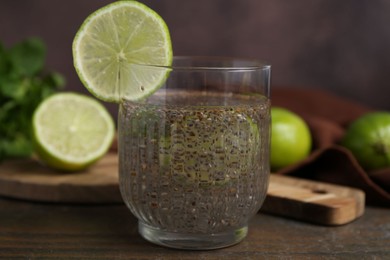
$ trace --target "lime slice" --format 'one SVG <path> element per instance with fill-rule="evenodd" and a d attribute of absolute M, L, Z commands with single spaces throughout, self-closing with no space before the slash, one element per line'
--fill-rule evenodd
<path fill-rule="evenodd" d="M 165 169 L 170 168 L 175 172 L 174 176 L 179 182 L 191 184 L 198 183 L 203 187 L 224 185 L 237 179 L 239 175 L 230 175 L 225 168 L 235 169 L 239 172 L 249 172 L 254 160 L 257 156 L 260 142 L 260 133 L 257 124 L 248 116 L 243 117 L 238 113 L 223 113 L 224 118 L 233 123 L 229 127 L 214 121 L 201 118 L 197 116 L 186 116 L 182 122 L 174 122 L 170 128 L 180 131 L 180 135 L 160 137 L 159 144 L 160 151 L 159 156 L 160 166 Z M 214 127 L 213 131 L 206 131 Z M 205 158 L 213 158 L 211 161 Z M 210 169 L 210 162 L 212 166 Z"/>
<path fill-rule="evenodd" d="M 163 67 L 172 64 L 172 47 L 168 29 L 162 18 L 155 12 L 146 6 L 136 1 L 117 1 L 94 12 L 86 19 L 78 31 L 73 42 L 73 53 L 74 65 L 79 77 L 87 89 L 99 99 L 111 102 L 119 102 L 123 99 L 132 100 L 137 100 L 147 97 L 157 90 L 165 81 L 170 71 Z M 154 65 L 157 67 L 148 67 L 140 65 Z"/>
<path fill-rule="evenodd" d="M 104 106 L 94 99 L 84 95 L 72 93 L 58 93 L 44 100 L 36 109 L 33 116 L 33 138 L 37 153 L 41 160 L 49 166 L 59 170 L 72 171 L 83 169 L 95 162 L 105 154 L 109 148 L 113 140 L 115 132 L 115 125 L 113 119 Z"/>

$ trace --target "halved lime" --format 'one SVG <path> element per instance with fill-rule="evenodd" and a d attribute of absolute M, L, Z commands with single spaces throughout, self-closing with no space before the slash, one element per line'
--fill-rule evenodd
<path fill-rule="evenodd" d="M 33 137 L 36 151 L 41 160 L 49 166 L 59 170 L 72 171 L 84 169 L 102 157 L 108 150 L 113 140 L 115 132 L 115 125 L 111 116 L 104 106 L 94 99 L 84 95 L 73 93 L 58 93 L 44 100 L 36 109 L 33 116 Z"/>
<path fill-rule="evenodd" d="M 169 66 L 172 62 L 172 47 L 168 29 L 162 18 L 155 12 L 146 6 L 136 1 L 117 1 L 94 12 L 86 19 L 78 31 L 73 42 L 73 53 L 74 65 L 81 80 L 87 89 L 98 98 L 105 101 L 118 102 L 122 99 L 133 100 L 138 100 L 150 95 L 162 85 L 167 77 L 169 70 L 161 67 L 150 68 L 141 65 Z"/>
<path fill-rule="evenodd" d="M 214 185 L 223 185 L 238 178 L 241 173 L 247 174 L 253 166 L 253 160 L 257 159 L 258 152 L 258 148 L 260 144 L 260 133 L 257 124 L 248 116 L 244 116 L 235 111 L 216 111 L 217 115 L 220 114 L 226 121 L 209 120 L 213 117 L 204 117 L 196 115 L 188 115 L 183 117 L 183 120 L 174 122 L 170 125 L 171 129 L 175 134 L 160 137 L 159 144 L 160 151 L 159 158 L 160 166 L 165 169 L 170 168 L 173 173 L 175 178 L 180 182 L 189 184 L 198 183 L 203 187 Z M 230 122 L 231 125 L 227 126 L 225 122 Z M 210 107 L 208 110 L 213 111 Z"/>

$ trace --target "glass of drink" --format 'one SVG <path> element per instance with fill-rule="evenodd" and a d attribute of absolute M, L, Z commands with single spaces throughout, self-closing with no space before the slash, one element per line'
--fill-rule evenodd
<path fill-rule="evenodd" d="M 238 243 L 247 235 L 249 219 L 257 213 L 265 198 L 269 180 L 270 110 L 270 67 L 255 60 L 203 57 L 175 57 L 171 67 L 155 66 L 136 64 L 147 75 L 166 73 L 166 80 L 156 93 L 141 101 L 121 100 L 118 119 L 119 145 L 120 188 L 123 199 L 127 206 L 138 219 L 138 231 L 147 240 L 157 244 L 174 248 L 199 250 L 221 248 Z"/>

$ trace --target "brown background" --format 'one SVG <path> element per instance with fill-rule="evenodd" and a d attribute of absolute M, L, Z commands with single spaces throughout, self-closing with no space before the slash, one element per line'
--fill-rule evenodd
<path fill-rule="evenodd" d="M 325 89 L 337 95 L 351 99 L 378 109 L 390 109 L 389 95 L 390 77 L 390 1 L 384 0 L 226 0 L 144 0 L 143 2 L 159 13 L 166 21 L 170 29 L 175 55 L 212 55 L 250 57 L 265 60 L 273 66 L 273 86 L 300 86 Z M 60 72 L 67 77 L 67 90 L 75 90 L 86 93 L 77 77 L 72 64 L 71 43 L 76 31 L 89 13 L 113 1 L 105 0 L 85 0 L 75 1 L 53 0 L 0 0 L 0 39 L 7 47 L 29 36 L 38 36 L 44 39 L 48 47 L 47 67 Z"/>

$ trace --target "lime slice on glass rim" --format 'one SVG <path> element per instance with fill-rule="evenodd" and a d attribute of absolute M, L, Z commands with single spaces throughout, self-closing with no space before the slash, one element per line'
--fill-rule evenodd
<path fill-rule="evenodd" d="M 74 65 L 80 79 L 88 90 L 98 98 L 104 101 L 119 103 L 122 99 L 131 100 L 140 100 L 154 93 L 165 81 L 170 70 L 158 69 L 150 70 L 143 66 L 137 66 L 137 64 L 145 65 L 168 66 L 172 64 L 172 50 L 171 41 L 168 29 L 163 19 L 154 11 L 138 1 L 118 1 L 105 6 L 88 16 L 76 34 L 72 47 L 73 53 Z"/>
<path fill-rule="evenodd" d="M 103 156 L 108 150 L 112 143 L 115 133 L 115 124 L 111 116 L 104 106 L 95 99 L 91 97 L 74 93 L 59 93 L 51 96 L 43 101 L 34 112 L 33 117 L 33 139 L 36 152 L 40 159 L 49 166 L 56 169 L 66 171 L 71 171 L 82 170 L 95 162 Z"/>

